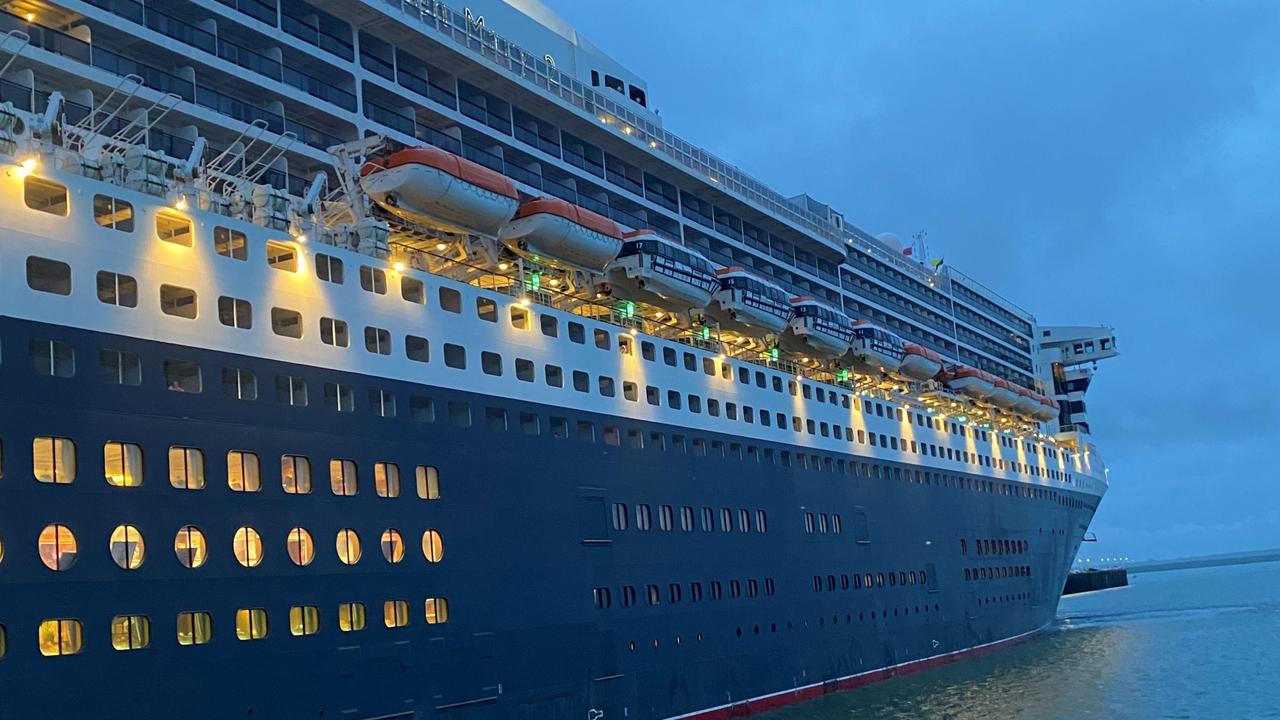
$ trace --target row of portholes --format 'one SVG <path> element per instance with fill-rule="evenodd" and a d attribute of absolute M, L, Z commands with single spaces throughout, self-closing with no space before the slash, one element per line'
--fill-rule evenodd
<path fill-rule="evenodd" d="M 930 606 L 926 604 L 902 608 L 901 616 L 906 617 L 915 614 L 927 613 L 931 612 Z M 871 620 L 881 619 L 886 621 L 889 617 L 889 610 L 878 611 L 871 611 L 869 615 Z M 632 640 L 628 642 L 628 651 L 635 652 L 638 646 L 636 640 Z M 674 638 L 675 645 L 680 646 L 684 642 L 682 634 L 677 634 Z M 740 626 L 735 629 L 735 637 L 740 638 L 744 635 L 744 628 Z M 759 636 L 762 631 L 761 626 L 757 624 L 751 630 L 752 634 Z M 776 634 L 778 630 L 777 622 L 772 622 L 769 627 L 770 633 Z M 833 626 L 841 624 L 838 615 L 833 615 L 830 622 Z M 863 621 L 867 619 L 868 613 L 859 611 L 857 621 Z M 847 624 L 851 624 L 854 620 L 852 613 L 848 613 L 843 621 Z M 655 638 L 652 642 L 652 646 L 656 649 L 661 647 L 661 639 Z M 704 639 L 703 633 L 699 631 L 696 635 L 696 642 L 701 643 Z M 825 617 L 820 617 L 817 624 L 820 628 L 826 626 Z M 786 621 L 786 631 L 794 629 L 793 621 Z M 932 607 L 932 612 L 940 612 L 940 605 L 935 603 Z M 803 628 L 807 629 L 811 625 L 807 619 L 801 622 Z M 900 617 L 899 609 L 893 608 L 893 617 Z"/>
<path fill-rule="evenodd" d="M 40 560 L 49 570 L 62 571 L 70 569 L 78 559 L 79 543 L 73 531 L 65 524 L 51 524 L 39 534 L 38 545 Z M 142 565 L 146 555 L 146 546 L 141 532 L 133 525 L 120 525 L 113 530 L 109 540 L 109 552 L 114 562 L 123 569 L 132 570 Z M 173 545 L 178 561 L 187 568 L 199 568 L 207 562 L 209 552 L 207 538 L 199 528 L 189 525 L 177 531 Z M 258 531 L 251 527 L 240 527 L 234 534 L 232 548 L 238 563 L 248 569 L 261 564 L 264 556 L 264 543 Z M 316 557 L 316 545 L 311 533 L 304 528 L 295 527 L 286 534 L 286 553 L 296 566 L 309 566 Z M 354 529 L 344 528 L 336 532 L 335 548 L 339 561 L 346 565 L 355 565 L 362 557 L 361 539 Z M 401 531 L 391 528 L 383 531 L 380 538 L 381 553 L 388 563 L 397 564 L 405 559 L 406 543 Z M 424 557 L 429 563 L 439 563 L 443 557 L 443 543 L 440 533 L 432 528 L 422 533 L 421 546 Z M 4 558 L 4 544 L 0 540 L 0 563 Z"/>

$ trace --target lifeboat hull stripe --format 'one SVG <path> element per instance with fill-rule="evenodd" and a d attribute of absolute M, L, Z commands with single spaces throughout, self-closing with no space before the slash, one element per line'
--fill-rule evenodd
<path fill-rule="evenodd" d="M 929 670 L 966 659 L 980 656 L 1021 642 L 1042 631 L 1042 627 L 1032 631 L 1000 640 L 964 649 L 854 674 L 756 697 L 734 703 L 667 718 L 666 720 L 728 720 L 768 711 L 812 700 L 835 691 L 851 690 L 892 678 Z"/>

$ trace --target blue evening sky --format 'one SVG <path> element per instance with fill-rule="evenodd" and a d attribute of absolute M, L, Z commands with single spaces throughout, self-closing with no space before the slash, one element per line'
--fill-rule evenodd
<path fill-rule="evenodd" d="M 1112 486 L 1092 527 L 1100 539 L 1093 552 L 1144 558 L 1280 547 L 1280 337 L 1280 2 L 841 2 L 548 0 L 551 7 L 588 39 L 648 81 L 650 98 L 670 130 L 734 163 L 788 195 L 807 191 L 871 233 L 927 230 L 932 252 L 1032 311 L 1043 324 L 1113 324 L 1123 355 L 1102 365 L 1088 397 L 1094 435 L 1112 469 Z"/>

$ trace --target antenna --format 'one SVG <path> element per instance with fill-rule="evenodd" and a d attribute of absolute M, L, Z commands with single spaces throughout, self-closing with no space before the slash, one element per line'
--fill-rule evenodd
<path fill-rule="evenodd" d="M 922 265 L 928 264 L 927 231 L 922 229 L 912 236 L 914 250 L 917 255 L 917 262 Z"/>

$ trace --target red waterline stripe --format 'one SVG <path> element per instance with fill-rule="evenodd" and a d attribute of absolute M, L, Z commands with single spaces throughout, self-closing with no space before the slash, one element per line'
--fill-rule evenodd
<path fill-rule="evenodd" d="M 890 678 L 924 671 L 965 659 L 979 656 L 1023 641 L 1043 629 L 1042 627 L 1023 634 L 962 650 L 946 653 L 817 683 L 720 706 L 672 717 L 667 720 L 729 720 L 812 700 L 833 692 L 858 688 Z"/>

